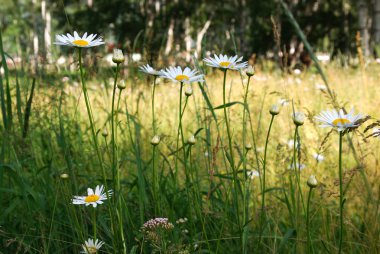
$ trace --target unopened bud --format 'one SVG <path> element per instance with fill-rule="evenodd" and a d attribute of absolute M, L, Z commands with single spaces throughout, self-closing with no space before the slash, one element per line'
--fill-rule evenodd
<path fill-rule="evenodd" d="M 272 104 L 270 111 L 269 110 L 270 114 L 274 115 L 278 115 L 280 111 L 280 105 L 276 104 L 274 104 L 273 106 Z"/>
<path fill-rule="evenodd" d="M 157 146 L 160 142 L 161 139 L 160 136 L 156 135 L 152 138 L 151 143 L 153 146 Z"/>
<path fill-rule="evenodd" d="M 114 49 L 113 52 L 113 54 L 112 61 L 117 64 L 123 63 L 125 59 L 123 54 L 122 50 L 118 49 Z"/>
<path fill-rule="evenodd" d="M 245 71 L 246 75 L 249 77 L 253 76 L 255 73 L 254 67 L 252 65 L 248 65 L 248 66 Z"/>
<path fill-rule="evenodd" d="M 60 178 L 63 179 L 68 179 L 69 177 L 70 176 L 66 173 L 64 173 L 60 175 Z"/>
<path fill-rule="evenodd" d="M 301 112 L 295 112 L 293 115 L 293 121 L 295 125 L 300 126 L 304 124 L 305 115 Z"/>
<path fill-rule="evenodd" d="M 185 95 L 189 97 L 190 96 L 193 94 L 193 91 L 191 87 L 189 88 L 185 91 Z"/>
<path fill-rule="evenodd" d="M 101 134 L 102 134 L 103 137 L 107 137 L 108 136 L 108 132 L 106 128 L 104 128 Z"/>
<path fill-rule="evenodd" d="M 196 143 L 196 139 L 195 139 L 194 135 L 191 135 L 188 139 L 188 141 L 187 141 L 189 145 L 194 145 Z"/>
<path fill-rule="evenodd" d="M 245 146 L 246 151 L 247 150 L 251 150 L 252 149 L 252 145 L 249 143 L 248 142 Z"/>
<path fill-rule="evenodd" d="M 310 188 L 314 188 L 317 187 L 318 183 L 317 179 L 316 179 L 315 175 L 312 175 L 308 178 L 307 183 Z"/>
<path fill-rule="evenodd" d="M 125 81 L 123 80 L 121 80 L 117 85 L 117 87 L 121 90 L 125 89 L 126 87 Z"/>

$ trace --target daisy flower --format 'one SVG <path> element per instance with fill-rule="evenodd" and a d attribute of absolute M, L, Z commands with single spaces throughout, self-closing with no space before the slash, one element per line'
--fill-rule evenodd
<path fill-rule="evenodd" d="M 100 241 L 97 239 L 94 240 L 90 238 L 86 241 L 85 240 L 85 244 L 82 244 L 83 251 L 80 252 L 82 253 L 91 254 L 95 254 L 101 248 L 104 243 L 105 242 Z"/>
<path fill-rule="evenodd" d="M 288 167 L 288 169 L 292 169 L 290 170 L 297 169 L 302 170 L 306 168 L 306 165 L 304 164 L 299 164 L 297 161 L 295 165 L 297 166 L 295 168 L 293 162 L 288 166 Z"/>
<path fill-rule="evenodd" d="M 96 38 L 97 34 L 91 34 L 87 36 L 87 31 L 81 38 L 75 30 L 74 32 L 74 36 L 70 35 L 72 34 L 67 33 L 67 35 L 56 35 L 56 41 L 53 43 L 57 45 L 69 46 L 73 47 L 86 48 L 93 47 L 101 45 L 105 43 L 102 39 L 102 37 L 100 37 Z"/>
<path fill-rule="evenodd" d="M 161 75 L 161 71 L 158 71 L 153 68 L 148 64 L 144 65 L 139 67 L 140 71 L 141 71 L 147 74 L 157 76 Z"/>
<path fill-rule="evenodd" d="M 175 82 L 188 83 L 196 82 L 200 82 L 204 81 L 203 78 L 204 75 L 202 74 L 197 75 L 199 71 L 193 70 L 191 70 L 191 69 L 187 67 L 183 70 L 179 67 L 170 67 L 163 70 L 161 71 L 161 75 L 160 77 L 169 79 Z"/>
<path fill-rule="evenodd" d="M 107 200 L 107 194 L 104 190 L 104 186 L 103 185 L 99 186 L 100 185 L 96 186 L 95 191 L 93 189 L 89 188 L 87 190 L 87 196 L 76 196 L 72 199 L 72 203 L 78 205 L 84 205 L 88 206 L 91 205 L 95 208 L 98 204 L 102 204 L 104 200 Z M 112 190 L 108 190 L 108 196 L 112 195 Z"/>
<path fill-rule="evenodd" d="M 238 56 L 236 55 L 232 57 L 226 56 L 228 55 L 224 55 L 220 54 L 218 57 L 215 53 L 214 57 L 204 58 L 203 61 L 209 66 L 222 69 L 239 70 L 247 67 L 249 63 L 245 62 L 241 62 L 243 58 L 242 56 L 238 60 Z"/>
<path fill-rule="evenodd" d="M 354 115 L 354 111 L 353 109 L 347 114 L 344 113 L 342 109 L 339 112 L 335 110 L 325 111 L 321 112 L 320 115 L 319 115 L 314 118 L 323 123 L 319 126 L 321 127 L 332 127 L 337 128 L 339 132 L 346 130 L 346 129 L 359 126 L 359 124 L 357 124 L 357 121 L 365 117 L 361 114 Z"/>
<path fill-rule="evenodd" d="M 324 156 L 318 153 L 314 153 L 313 155 L 314 159 L 318 162 L 320 162 L 324 160 Z"/>
<path fill-rule="evenodd" d="M 259 177 L 260 175 L 260 174 L 257 170 L 253 170 L 248 172 L 247 173 L 248 177 L 253 180 L 255 177 Z"/>

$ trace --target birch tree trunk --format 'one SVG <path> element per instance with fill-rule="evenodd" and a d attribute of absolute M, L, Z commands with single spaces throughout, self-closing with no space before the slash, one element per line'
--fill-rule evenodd
<path fill-rule="evenodd" d="M 51 62 L 51 14 L 49 9 L 47 6 L 46 0 L 41 1 L 41 13 L 43 24 L 44 30 L 43 41 L 44 45 L 43 54 L 44 59 L 49 63 Z"/>
<path fill-rule="evenodd" d="M 375 46 L 380 44 L 380 0 L 374 0 L 373 5 L 373 32 Z"/>
<path fill-rule="evenodd" d="M 201 53 L 202 47 L 202 42 L 203 38 L 211 24 L 211 20 L 209 18 L 205 24 L 202 29 L 198 32 L 197 36 L 196 47 L 196 51 L 198 55 L 198 57 Z"/>
<path fill-rule="evenodd" d="M 174 37 L 174 31 L 175 21 L 174 17 L 171 17 L 169 26 L 167 34 L 167 40 L 166 44 L 165 51 L 164 50 L 165 55 L 169 55 L 169 54 L 171 51 L 173 45 Z"/>
<path fill-rule="evenodd" d="M 369 56 L 370 54 L 369 41 L 369 32 L 368 7 L 367 2 L 364 0 L 359 0 L 357 1 L 358 15 L 358 22 L 361 36 L 362 40 L 362 44 L 363 52 L 365 56 Z"/>
<path fill-rule="evenodd" d="M 190 18 L 186 16 L 184 24 L 185 34 L 185 47 L 186 51 L 185 58 L 188 63 L 191 59 L 191 41 L 192 41 L 191 37 L 191 33 Z"/>
<path fill-rule="evenodd" d="M 34 67 L 34 72 L 37 73 L 38 71 L 38 63 L 39 49 L 39 45 L 38 30 L 39 32 L 38 25 L 38 18 L 36 13 L 34 13 L 32 17 L 33 17 L 34 21 L 33 23 L 34 23 L 33 29 L 31 31 L 31 35 L 33 39 L 33 55 L 34 65 L 32 68 Z M 32 0 L 32 8 L 35 9 L 36 9 L 37 5 L 37 0 Z"/>

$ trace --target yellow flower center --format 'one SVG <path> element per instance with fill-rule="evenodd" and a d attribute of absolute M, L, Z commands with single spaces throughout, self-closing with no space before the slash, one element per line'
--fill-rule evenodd
<path fill-rule="evenodd" d="M 339 124 L 341 125 L 348 124 L 351 122 L 347 119 L 343 118 L 339 118 L 335 119 L 332 123 L 333 125 L 338 126 Z"/>
<path fill-rule="evenodd" d="M 74 40 L 72 43 L 79 46 L 86 46 L 90 43 L 89 42 L 84 40 L 78 39 L 80 40 Z"/>
<path fill-rule="evenodd" d="M 231 63 L 227 61 L 223 61 L 225 62 L 220 62 L 219 64 L 220 66 L 225 68 L 229 67 L 229 66 Z"/>
<path fill-rule="evenodd" d="M 189 78 L 187 75 L 179 75 L 177 76 L 176 76 L 175 80 L 176 78 L 176 80 L 181 82 L 185 80 L 187 80 L 188 82 Z"/>
<path fill-rule="evenodd" d="M 86 197 L 84 201 L 88 203 L 91 202 L 95 202 L 99 200 L 101 198 L 97 195 L 93 194 L 94 195 L 90 195 Z"/>
<path fill-rule="evenodd" d="M 94 247 L 90 246 L 92 247 L 87 247 L 88 253 L 93 254 L 97 253 L 97 251 L 96 247 Z"/>

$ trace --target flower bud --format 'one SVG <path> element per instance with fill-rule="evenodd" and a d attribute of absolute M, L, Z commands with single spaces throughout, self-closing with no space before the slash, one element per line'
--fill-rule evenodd
<path fill-rule="evenodd" d="M 119 64 L 123 63 L 125 59 L 123 54 L 122 50 L 118 49 L 114 49 L 113 51 L 113 55 L 112 60 L 114 63 Z"/>
<path fill-rule="evenodd" d="M 301 112 L 295 112 L 293 115 L 293 121 L 295 125 L 300 126 L 304 124 L 305 115 Z"/>
<path fill-rule="evenodd" d="M 247 150 L 251 150 L 252 149 L 252 145 L 249 143 L 248 142 L 245 146 L 246 151 Z"/>
<path fill-rule="evenodd" d="M 69 177 L 70 176 L 66 173 L 64 173 L 60 175 L 60 178 L 63 179 L 68 179 Z"/>
<path fill-rule="evenodd" d="M 102 134 L 103 137 L 107 137 L 108 135 L 108 133 L 107 128 L 104 128 L 101 134 Z"/>
<path fill-rule="evenodd" d="M 193 91 L 191 87 L 190 87 L 185 91 L 185 95 L 188 97 L 192 95 L 193 93 Z"/>
<path fill-rule="evenodd" d="M 126 87 L 125 81 L 123 80 L 121 80 L 117 85 L 117 87 L 121 90 L 125 89 Z"/>
<path fill-rule="evenodd" d="M 271 115 L 278 115 L 280 111 L 280 106 L 278 104 L 274 104 L 273 106 L 272 104 L 270 111 L 269 111 Z"/>
<path fill-rule="evenodd" d="M 161 140 L 160 136 L 156 135 L 152 138 L 151 143 L 151 145 L 156 146 L 160 143 Z"/>
<path fill-rule="evenodd" d="M 308 178 L 307 183 L 310 188 L 314 188 L 317 187 L 318 183 L 317 179 L 316 179 L 315 175 L 312 175 Z"/>
<path fill-rule="evenodd" d="M 246 75 L 249 77 L 253 76 L 255 73 L 254 67 L 252 65 L 248 65 L 248 66 L 245 71 Z"/>
<path fill-rule="evenodd" d="M 196 139 L 195 139 L 194 135 L 192 135 L 188 138 L 187 143 L 190 145 L 194 145 L 196 143 Z"/>

